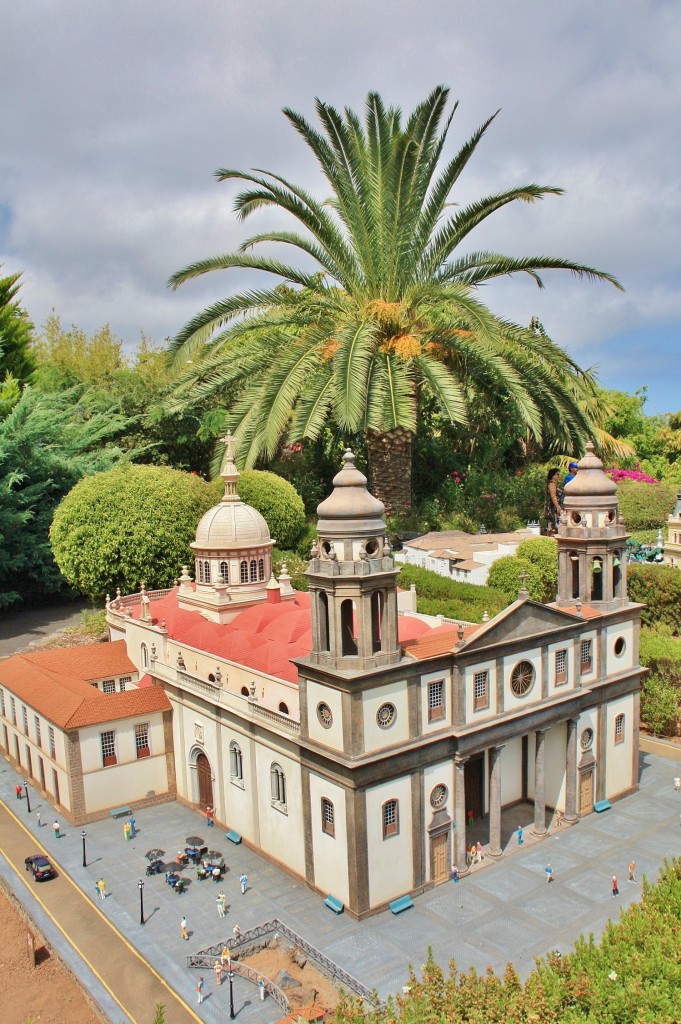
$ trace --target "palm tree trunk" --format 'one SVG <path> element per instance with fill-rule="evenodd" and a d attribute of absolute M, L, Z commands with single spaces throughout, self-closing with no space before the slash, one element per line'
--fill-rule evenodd
<path fill-rule="evenodd" d="M 375 496 L 384 503 L 387 516 L 408 512 L 411 508 L 412 451 L 413 433 L 401 428 L 396 428 L 385 433 L 367 432 L 367 444 L 370 484 L 370 489 Z"/>

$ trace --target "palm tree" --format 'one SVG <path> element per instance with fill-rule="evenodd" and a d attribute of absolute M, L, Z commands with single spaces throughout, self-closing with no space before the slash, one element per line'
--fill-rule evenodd
<path fill-rule="evenodd" d="M 577 450 L 590 430 L 581 400 L 593 391 L 593 380 L 541 331 L 522 328 L 493 314 L 476 296 L 477 286 L 503 275 L 526 273 L 542 288 L 541 271 L 557 268 L 621 287 L 611 275 L 564 259 L 544 256 L 517 258 L 481 250 L 459 254 L 471 231 L 494 212 L 514 202 L 533 203 L 562 189 L 532 184 L 493 194 L 461 208 L 452 202 L 452 190 L 496 114 L 486 120 L 453 158 L 439 165 L 456 106 L 446 115 L 448 90 L 440 86 L 418 105 L 403 127 L 400 109 L 386 108 L 379 94 L 368 94 L 364 126 L 350 108 L 341 113 L 317 99 L 321 133 L 289 108 L 283 113 L 314 154 L 332 192 L 325 202 L 276 174 L 264 171 L 217 170 L 218 181 L 238 180 L 247 183 L 234 202 L 237 215 L 242 221 L 265 206 L 290 213 L 303 231 L 268 231 L 248 237 L 235 252 L 193 263 L 170 278 L 171 288 L 211 271 L 239 268 L 271 274 L 281 282 L 273 287 L 238 292 L 209 306 L 185 325 L 170 346 L 177 367 L 190 362 L 178 378 L 178 404 L 240 389 L 228 422 L 235 432 L 242 466 L 274 455 L 284 436 L 290 441 L 317 437 L 329 416 L 342 432 L 366 434 L 372 487 L 390 512 L 408 508 L 411 498 L 411 451 L 422 390 L 430 390 L 451 422 L 466 422 L 467 394 L 473 389 L 503 395 L 511 415 L 540 439 L 549 428 L 568 450 Z M 274 243 L 290 246 L 303 258 L 300 267 L 281 262 L 258 248 Z"/>

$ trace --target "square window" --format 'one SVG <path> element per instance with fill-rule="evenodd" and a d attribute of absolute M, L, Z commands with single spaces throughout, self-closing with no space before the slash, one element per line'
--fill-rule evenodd
<path fill-rule="evenodd" d="M 115 680 L 111 679 L 103 680 L 102 687 L 104 694 L 110 694 L 115 692 Z"/>
<path fill-rule="evenodd" d="M 567 683 L 567 651 L 564 649 L 555 652 L 555 681 L 556 685 Z"/>
<path fill-rule="evenodd" d="M 441 720 L 445 717 L 444 694 L 444 681 L 439 681 L 428 684 L 428 722 Z"/>
<path fill-rule="evenodd" d="M 119 692 L 126 692 L 127 684 L 132 682 L 132 676 L 125 676 L 120 678 L 119 683 Z"/>
<path fill-rule="evenodd" d="M 489 707 L 489 687 L 488 682 L 489 676 L 488 671 L 482 671 L 474 673 L 474 711 Z"/>

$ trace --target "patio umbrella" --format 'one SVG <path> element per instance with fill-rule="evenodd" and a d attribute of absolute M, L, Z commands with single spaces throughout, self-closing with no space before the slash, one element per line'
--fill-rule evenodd
<path fill-rule="evenodd" d="M 197 836 L 191 835 L 193 836 L 186 837 L 185 841 L 187 846 L 194 847 L 201 847 L 204 842 L 202 838 Z"/>
<path fill-rule="evenodd" d="M 149 849 L 145 855 L 145 857 L 151 862 L 161 859 L 164 856 L 165 852 L 163 849 L 157 848 Z"/>

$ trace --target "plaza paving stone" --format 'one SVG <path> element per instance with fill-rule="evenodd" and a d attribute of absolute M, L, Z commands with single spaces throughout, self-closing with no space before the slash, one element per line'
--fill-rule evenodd
<path fill-rule="evenodd" d="M 603 815 L 590 815 L 573 826 L 555 830 L 540 841 L 526 833 L 526 845 L 519 849 L 511 837 L 507 855 L 496 863 L 489 858 L 457 884 L 448 882 L 414 899 L 415 907 L 396 917 L 388 911 L 358 923 L 346 914 L 335 917 L 305 885 L 244 845 L 233 847 L 220 828 L 208 829 L 202 816 L 178 804 L 166 804 L 136 813 L 139 832 L 134 841 L 124 841 L 122 821 L 103 820 L 87 826 L 87 868 L 82 867 L 81 829 L 66 826 L 64 838 L 56 842 L 49 827 L 38 829 L 34 811 L 40 809 L 47 827 L 55 819 L 51 808 L 32 791 L 33 813 L 24 821 L 87 895 L 94 900 L 96 879 L 103 876 L 110 894 L 100 908 L 208 1024 L 226 1018 L 229 986 L 215 987 L 211 972 L 206 978 L 209 997 L 201 1008 L 195 1005 L 194 988 L 197 972 L 186 967 L 186 954 L 230 938 L 236 922 L 243 931 L 276 917 L 356 978 L 385 998 L 407 983 L 409 963 L 419 970 L 431 946 L 436 960 L 444 966 L 453 958 L 460 970 L 493 968 L 499 974 L 510 960 L 523 978 L 532 970 L 535 957 L 555 948 L 567 951 L 580 933 L 598 935 L 611 917 L 618 918 L 621 908 L 638 898 L 643 875 L 654 880 L 665 856 L 678 856 L 681 849 L 681 796 L 674 793 L 672 780 L 679 766 L 653 754 L 641 755 L 641 791 L 617 803 Z M 144 852 L 159 845 L 170 862 L 192 832 L 223 853 L 230 869 L 220 886 L 184 871 L 191 880 L 187 893 L 177 897 L 161 876 L 146 878 Z M 234 984 L 238 1019 L 246 1024 L 266 1024 L 282 1015 L 271 999 L 261 1004 L 252 986 L 238 978 Z M 26 804 L 14 801 L 15 772 L 6 764 L 0 768 L 0 798 L 21 818 Z M 40 908 L 27 906 L 61 953 L 67 944 L 39 915 Z M 227 919 L 218 919 L 214 898 L 222 888 L 228 896 Z M 178 931 L 182 914 L 187 914 L 190 942 L 183 942 Z M 144 881 L 145 927 L 140 926 L 139 879 Z M 244 869 L 249 877 L 249 891 L 242 896 L 237 879 Z M 636 860 L 638 884 L 627 882 L 629 860 Z M 618 876 L 621 896 L 611 897 L 611 875 Z M 546 886 L 544 868 L 551 861 L 556 879 Z M 101 994 L 82 969 L 78 971 L 99 1001 Z M 116 1024 L 120 1018 L 102 996 L 102 1005 Z M 13 872 L 2 862 L 0 871 L 11 885 Z M 13 888 L 26 901 L 21 885 Z"/>

